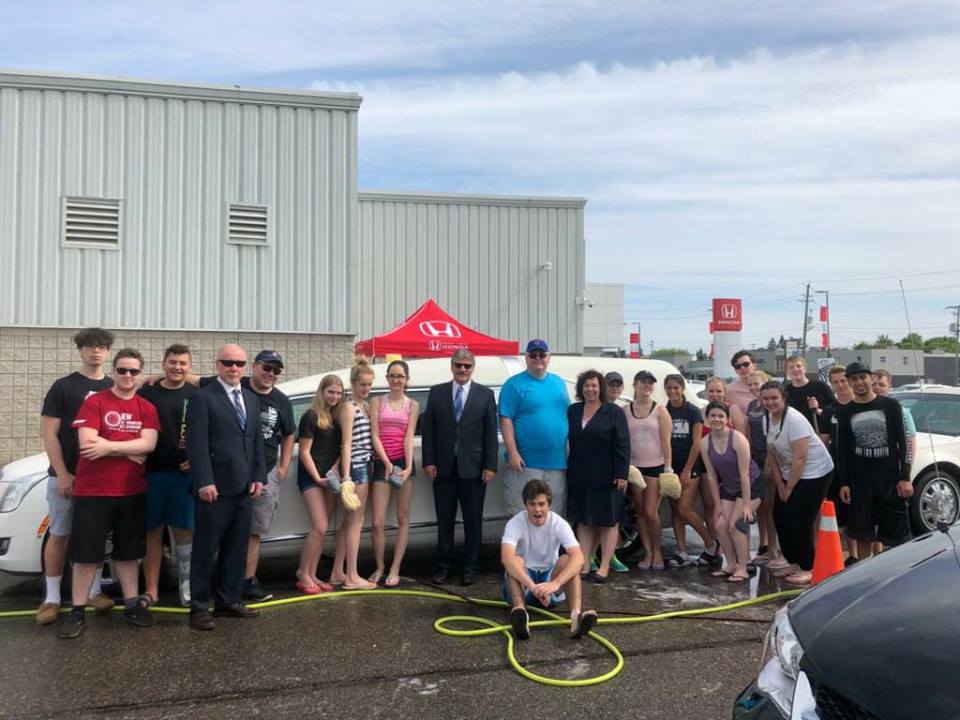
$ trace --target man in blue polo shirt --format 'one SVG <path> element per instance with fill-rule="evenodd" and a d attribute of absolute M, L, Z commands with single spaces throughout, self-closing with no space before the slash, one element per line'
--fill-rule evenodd
<path fill-rule="evenodd" d="M 521 491 L 530 479 L 542 479 L 550 486 L 554 507 L 558 513 L 565 513 L 567 421 L 566 411 L 570 402 L 566 384 L 562 378 L 547 371 L 550 359 L 548 344 L 542 339 L 529 340 L 526 349 L 526 371 L 510 378 L 503 386 L 499 400 L 499 414 L 508 463 L 503 479 L 505 509 L 512 515 L 525 510 Z"/>

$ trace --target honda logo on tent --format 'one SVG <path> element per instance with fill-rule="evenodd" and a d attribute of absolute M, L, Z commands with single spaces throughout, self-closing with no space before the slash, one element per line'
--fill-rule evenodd
<path fill-rule="evenodd" d="M 461 338 L 461 331 L 459 327 L 451 322 L 443 321 L 424 321 L 419 324 L 420 333 L 428 337 L 436 337 L 457 338 Z"/>

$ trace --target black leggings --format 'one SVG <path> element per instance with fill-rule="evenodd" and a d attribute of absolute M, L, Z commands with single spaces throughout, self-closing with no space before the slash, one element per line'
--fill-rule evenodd
<path fill-rule="evenodd" d="M 775 497 L 773 515 L 776 529 L 783 554 L 788 562 L 796 564 L 804 571 L 809 571 L 813 568 L 814 558 L 814 522 L 830 484 L 833 473 L 831 470 L 827 475 L 812 479 L 801 479 L 794 488 L 787 502 L 783 502 L 778 493 Z"/>

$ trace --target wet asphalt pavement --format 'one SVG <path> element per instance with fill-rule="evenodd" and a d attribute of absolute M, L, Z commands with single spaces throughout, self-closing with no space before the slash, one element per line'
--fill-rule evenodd
<path fill-rule="evenodd" d="M 58 640 L 55 626 L 40 628 L 30 619 L 0 619 L 1 718 L 196 718 L 234 720 L 241 717 L 302 718 L 662 718 L 677 720 L 730 717 L 733 699 L 756 673 L 767 623 L 781 602 L 744 608 L 718 617 L 599 627 L 598 631 L 618 646 L 626 659 L 623 671 L 609 682 L 585 688 L 555 688 L 521 678 L 507 663 L 506 640 L 501 635 L 453 639 L 433 631 L 432 624 L 441 615 L 476 614 L 507 623 L 505 610 L 473 608 L 455 601 L 370 595 L 316 600 L 266 610 L 255 620 L 220 619 L 214 632 L 190 631 L 185 615 L 158 615 L 155 627 L 145 630 L 126 625 L 118 613 L 88 617 L 87 628 L 78 640 Z M 640 572 L 632 562 L 629 574 L 612 573 L 607 584 L 585 586 L 585 607 L 597 607 L 601 618 L 725 604 L 781 589 L 763 570 L 748 586 L 732 586 L 695 567 L 659 572 Z M 532 639 L 518 645 L 518 659 L 533 672 L 559 678 L 583 678 L 602 674 L 613 668 L 613 657 L 595 640 L 568 640 L 564 629 L 533 629 Z M 0 610 L 34 608 L 41 592 L 39 579 L 0 578 Z M 494 547 L 485 548 L 482 572 L 469 590 L 452 583 L 447 589 L 481 598 L 499 598 L 499 576 Z M 294 561 L 269 560 L 259 575 L 276 597 L 293 597 Z M 433 570 L 430 554 L 416 553 L 405 564 L 403 589 L 425 589 Z M 665 552 L 672 549 L 665 533 Z M 173 600 L 168 588 L 164 605 Z"/>

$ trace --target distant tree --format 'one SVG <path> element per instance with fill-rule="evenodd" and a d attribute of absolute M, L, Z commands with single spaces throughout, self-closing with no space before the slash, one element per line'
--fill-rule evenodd
<path fill-rule="evenodd" d="M 695 356 L 697 361 L 703 361 L 709 358 L 702 348 L 696 351 Z"/>
<path fill-rule="evenodd" d="M 917 333 L 909 333 L 896 344 L 901 349 L 913 350 L 914 349 L 922 349 L 924 345 L 924 341 L 921 335 Z"/>
<path fill-rule="evenodd" d="M 879 334 L 872 346 L 877 349 L 887 349 L 895 347 L 895 343 L 888 335 L 884 334 Z"/>
<path fill-rule="evenodd" d="M 777 343 L 777 347 L 780 348 L 785 349 L 786 347 L 786 341 L 785 337 L 781 333 L 781 335 L 778 342 Z"/>
<path fill-rule="evenodd" d="M 767 350 L 771 350 L 772 351 L 777 349 L 778 345 L 777 341 L 775 338 L 771 337 L 768 342 L 767 346 Z"/>
<path fill-rule="evenodd" d="M 852 350 L 868 350 L 872 348 L 871 344 L 865 341 L 860 341 L 852 345 Z"/>
<path fill-rule="evenodd" d="M 949 336 L 938 336 L 927 339 L 923 345 L 924 352 L 941 352 L 956 353 L 957 349 L 956 338 Z"/>
<path fill-rule="evenodd" d="M 650 356 L 654 358 L 671 358 L 680 355 L 688 355 L 690 354 L 688 350 L 681 348 L 671 348 L 661 348 L 654 351 Z"/>

